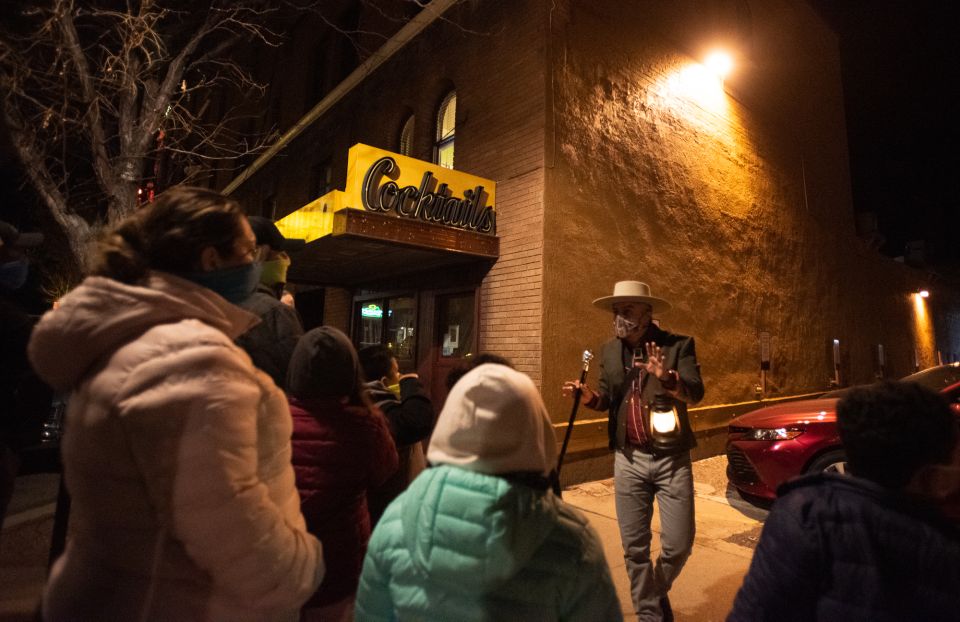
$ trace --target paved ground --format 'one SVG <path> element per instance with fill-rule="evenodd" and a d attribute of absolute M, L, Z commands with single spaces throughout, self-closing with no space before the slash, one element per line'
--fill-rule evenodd
<path fill-rule="evenodd" d="M 728 490 L 725 473 L 726 459 L 721 456 L 694 462 L 697 531 L 693 552 L 671 592 L 671 601 L 677 622 L 705 622 L 725 620 L 749 564 L 767 511 L 741 500 L 734 490 Z M 584 511 L 600 535 L 626 620 L 634 619 L 615 511 L 612 480 L 602 480 L 571 487 L 564 492 L 564 500 Z M 659 521 L 656 513 L 653 523 L 654 538 L 653 555 L 659 550 Z"/>
<path fill-rule="evenodd" d="M 697 532 L 693 554 L 670 594 L 677 620 L 681 622 L 704 622 L 724 620 L 749 564 L 766 511 L 743 501 L 728 487 L 724 472 L 726 461 L 723 456 L 694 462 L 694 475 L 696 491 Z M 57 488 L 59 477 L 55 475 L 33 475 L 20 478 L 16 494 L 0 539 L 0 622 L 24 622 L 31 619 L 41 592 L 45 575 Z M 584 511 L 601 536 L 626 619 L 632 616 L 628 584 L 615 515 L 612 480 L 602 480 L 573 486 L 564 492 L 564 499 Z M 659 521 L 654 518 L 654 551 L 658 550 Z"/>

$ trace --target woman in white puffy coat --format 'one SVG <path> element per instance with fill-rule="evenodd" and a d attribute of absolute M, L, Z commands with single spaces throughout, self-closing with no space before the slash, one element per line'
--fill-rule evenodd
<path fill-rule="evenodd" d="M 101 244 L 92 274 L 40 321 L 33 334 L 28 353 L 37 372 L 58 391 L 71 391 L 62 448 L 65 478 L 72 502 L 67 550 L 54 566 L 41 606 L 44 620 L 292 620 L 323 577 L 320 543 L 306 532 L 290 460 L 291 419 L 284 395 L 232 340 L 258 321 L 256 317 L 234 305 L 253 290 L 258 278 L 257 243 L 238 203 L 224 196 L 198 188 L 173 188 L 123 222 Z"/>

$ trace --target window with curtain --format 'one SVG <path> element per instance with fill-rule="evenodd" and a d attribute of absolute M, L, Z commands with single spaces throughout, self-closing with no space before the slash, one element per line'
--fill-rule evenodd
<path fill-rule="evenodd" d="M 411 156 L 413 147 L 414 122 L 414 115 L 411 114 L 407 117 L 402 126 L 400 134 L 399 147 L 399 153 L 407 156 Z"/>
<path fill-rule="evenodd" d="M 454 165 L 454 150 L 456 103 L 456 91 L 451 91 L 443 99 L 438 110 L 437 118 L 435 152 L 435 162 L 444 167 L 452 169 Z"/>

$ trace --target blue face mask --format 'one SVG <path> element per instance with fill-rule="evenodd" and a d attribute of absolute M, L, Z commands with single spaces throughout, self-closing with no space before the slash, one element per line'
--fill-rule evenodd
<path fill-rule="evenodd" d="M 191 273 L 182 276 L 215 292 L 232 304 L 240 304 L 254 292 L 260 279 L 262 268 L 262 262 L 253 262 L 253 263 L 205 272 Z"/>
<path fill-rule="evenodd" d="M 5 263 L 0 264 L 0 286 L 11 290 L 15 290 L 21 288 L 27 280 L 29 264 L 26 259 L 20 259 Z"/>

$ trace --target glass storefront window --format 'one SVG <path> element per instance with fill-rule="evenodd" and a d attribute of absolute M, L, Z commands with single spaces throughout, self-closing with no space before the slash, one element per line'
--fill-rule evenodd
<path fill-rule="evenodd" d="M 387 323 L 386 344 L 394 353 L 397 359 L 399 368 L 402 373 L 410 372 L 416 370 L 416 337 L 415 333 L 416 321 L 416 299 L 410 296 L 390 298 L 387 302 L 388 314 Z"/>
<path fill-rule="evenodd" d="M 438 309 L 438 321 L 437 334 L 440 341 L 440 358 L 462 358 L 472 354 L 474 334 L 475 296 L 472 292 L 441 297 L 437 299 Z"/>
<path fill-rule="evenodd" d="M 359 304 L 357 312 L 359 316 L 357 325 L 359 328 L 357 338 L 358 343 L 357 350 L 367 346 L 381 343 L 383 332 L 383 321 L 385 302 L 383 299 L 373 300 L 365 301 Z"/>
<path fill-rule="evenodd" d="M 354 341 L 358 350 L 371 345 L 383 344 L 392 350 L 397 359 L 399 368 L 402 373 L 416 371 L 416 350 L 417 300 L 415 296 L 396 296 L 374 299 L 368 299 L 356 303 L 354 314 L 355 337 Z"/>

